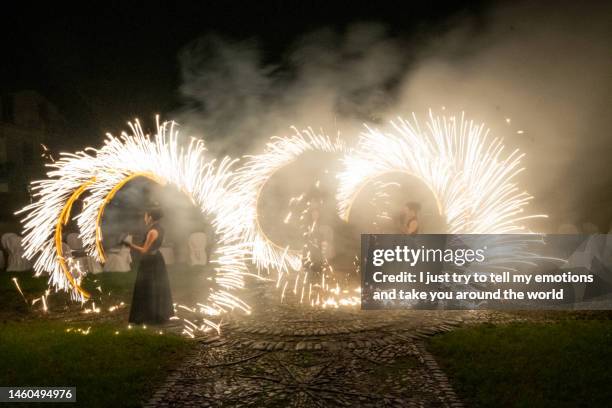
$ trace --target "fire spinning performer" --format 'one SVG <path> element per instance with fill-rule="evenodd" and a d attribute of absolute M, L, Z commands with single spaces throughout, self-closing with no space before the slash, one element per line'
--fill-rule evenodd
<path fill-rule="evenodd" d="M 308 194 L 309 198 L 307 202 L 301 218 L 304 243 L 302 257 L 302 267 L 304 271 L 309 277 L 309 300 L 319 302 L 325 298 L 325 293 L 331 288 L 336 288 L 336 282 L 333 274 L 333 270 L 327 258 L 328 246 L 330 244 L 322 230 L 321 220 L 321 210 L 324 204 L 319 187 L 318 181 L 313 190 Z"/>
<path fill-rule="evenodd" d="M 162 244 L 165 232 L 158 222 L 162 217 L 162 211 L 158 207 L 145 211 L 144 220 L 148 228 L 143 246 L 138 246 L 126 241 L 122 242 L 132 249 L 142 254 L 135 283 L 132 304 L 129 317 L 129 322 L 137 324 L 147 323 L 152 324 L 160 324 L 169 320 L 174 314 L 169 282 L 166 266 L 162 255 L 159 250 Z"/>
<path fill-rule="evenodd" d="M 323 265 L 325 257 L 324 256 L 322 247 L 324 244 L 323 238 L 320 229 L 320 211 L 317 205 L 313 205 L 305 211 L 307 219 L 303 226 L 303 236 L 305 240 L 303 256 L 303 265 L 310 268 L 312 271 L 319 272 Z"/>

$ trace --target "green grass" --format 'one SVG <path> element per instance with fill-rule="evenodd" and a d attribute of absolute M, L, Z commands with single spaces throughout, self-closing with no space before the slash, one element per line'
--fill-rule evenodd
<path fill-rule="evenodd" d="M 566 319 L 551 323 L 519 323 L 498 326 L 489 324 L 460 329 L 431 339 L 429 349 L 435 356 L 449 376 L 456 390 L 469 406 L 480 407 L 597 407 L 612 406 L 612 320 L 574 320 Z"/>
<path fill-rule="evenodd" d="M 127 329 L 127 309 L 119 313 L 106 313 L 107 306 L 123 301 L 130 306 L 136 272 L 120 273 L 105 273 L 86 277 L 82 286 L 92 294 L 104 313 L 83 315 L 79 304 L 70 300 L 67 292 L 51 293 L 48 299 L 49 313 L 42 313 L 41 302 L 31 305 L 33 299 L 41 296 L 47 288 L 47 277 L 34 278 L 32 272 L 4 273 L 0 274 L 0 386 L 77 386 L 77 406 L 94 407 L 123 407 L 138 406 L 152 395 L 155 386 L 163 382 L 171 368 L 175 367 L 186 354 L 193 344 L 183 337 L 171 334 L 160 335 L 152 328 L 145 329 L 139 328 Z M 192 295 L 195 284 L 201 281 L 202 275 L 178 268 L 170 271 L 171 287 L 180 296 Z M 20 286 L 29 304 L 26 303 L 15 287 L 12 277 L 17 277 Z M 90 332 L 86 336 L 76 329 L 86 330 L 90 326 Z M 98 291 L 97 287 L 102 287 L 103 294 Z"/>
<path fill-rule="evenodd" d="M 19 285 L 26 296 L 30 296 L 30 294 L 35 294 L 38 296 L 43 293 L 47 287 L 46 279 L 42 278 L 34 278 L 31 272 L 10 272 L 2 271 L 0 274 L 0 316 L 8 313 L 20 316 L 26 315 L 30 312 L 30 308 L 25 302 L 19 293 L 12 279 L 13 277 L 17 278 Z"/>
<path fill-rule="evenodd" d="M 48 288 L 47 277 L 43 276 L 37 278 L 33 276 L 33 272 L 8 272 L 0 273 L 0 319 L 5 320 L 40 318 L 42 303 L 31 305 L 33 300 L 43 295 Z M 131 296 L 136 272 L 126 273 L 105 273 L 85 277 L 82 287 L 91 293 L 96 304 L 114 304 L 122 301 L 127 303 L 131 302 Z M 80 304 L 71 300 L 67 292 L 52 292 L 48 298 L 49 313 L 47 317 L 56 317 L 69 309 L 76 310 L 80 309 Z M 24 299 L 17 289 L 13 279 L 17 278 L 18 283 L 28 303 Z M 101 288 L 103 293 L 98 292 L 97 287 Z"/>
<path fill-rule="evenodd" d="M 77 332 L 76 328 L 87 329 L 84 325 L 69 325 L 61 321 L 36 321 L 0 323 L 0 386 L 77 386 L 77 405 L 87 407 L 125 407 L 138 406 L 152 395 L 155 386 L 163 382 L 170 368 L 174 366 L 184 357 L 190 346 L 188 341 L 175 335 L 159 335 L 153 329 L 136 328 L 128 331 L 124 325 L 102 324 L 92 325 L 88 335 Z M 70 333 L 65 330 L 72 327 Z"/>
<path fill-rule="evenodd" d="M 29 303 L 34 299 L 40 297 L 48 287 L 46 275 L 35 279 L 32 271 L 27 272 L 0 272 L 0 319 L 40 317 L 35 311 L 40 310 L 40 305 L 33 306 L 26 304 L 18 291 L 12 278 L 16 277 L 23 292 Z M 81 286 L 91 294 L 97 305 L 103 304 L 110 305 L 123 301 L 127 304 L 131 303 L 133 288 L 136 275 L 135 271 L 124 273 L 104 273 L 86 276 Z M 201 300 L 201 293 L 207 293 L 211 282 L 205 278 L 212 276 L 210 268 L 203 271 L 183 266 L 168 267 L 168 272 L 173 298 L 178 303 L 191 304 Z M 69 295 L 65 292 L 52 292 L 49 297 L 48 302 L 51 313 L 60 313 L 68 308 L 76 308 L 80 307 L 78 303 L 71 301 Z M 100 287 L 102 293 L 96 288 Z"/>

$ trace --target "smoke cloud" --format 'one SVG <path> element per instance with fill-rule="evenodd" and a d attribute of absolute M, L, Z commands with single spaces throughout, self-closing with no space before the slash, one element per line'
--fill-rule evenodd
<path fill-rule="evenodd" d="M 237 156 L 261 152 L 268 137 L 288 134 L 290 125 L 320 129 L 331 135 L 339 133 L 350 142 L 355 142 L 364 122 L 381 126 L 397 115 L 407 116 L 414 111 L 424 120 L 429 107 L 437 113 L 455 114 L 464 111 L 467 116 L 490 127 L 493 136 L 503 136 L 509 152 L 517 147 L 528 155 L 524 161 L 527 170 L 519 178 L 520 186 L 537 197 L 529 208 L 532 213 L 548 213 L 551 219 L 532 226 L 540 230 L 556 231 L 560 224 L 591 221 L 605 232 L 612 217 L 612 173 L 608 170 L 612 148 L 612 117 L 609 112 L 612 101 L 611 6 L 594 2 L 587 4 L 540 2 L 534 4 L 523 2 L 494 7 L 477 16 L 456 16 L 441 25 L 405 37 L 379 23 L 357 23 L 341 29 L 323 28 L 305 34 L 288 47 L 283 57 L 271 62 L 256 39 L 237 41 L 214 35 L 202 37 L 185 46 L 179 56 L 183 81 L 180 92 L 185 101 L 184 108 L 173 115 L 183 125 L 183 133 L 203 137 L 213 154 Z"/>

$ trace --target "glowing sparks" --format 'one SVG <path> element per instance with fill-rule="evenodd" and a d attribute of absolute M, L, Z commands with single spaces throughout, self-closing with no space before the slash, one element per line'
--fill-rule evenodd
<path fill-rule="evenodd" d="M 144 176 L 157 183 L 173 185 L 181 191 L 212 220 L 214 231 L 219 238 L 216 252 L 212 256 L 211 263 L 215 268 L 214 283 L 216 287 L 207 298 L 208 307 L 220 313 L 235 309 L 249 312 L 250 308 L 233 293 L 245 286 L 243 277 L 249 274 L 244 261 L 249 249 L 242 241 L 242 226 L 233 219 L 242 204 L 240 196 L 231 187 L 234 161 L 227 157 L 217 162 L 206 157 L 203 142 L 192 138 L 187 147 L 181 147 L 178 142 L 178 126 L 173 122 L 157 123 L 157 132 L 153 138 L 143 132 L 140 122 L 130 123 L 131 134 L 124 133 L 118 138 L 109 134 L 104 146 L 99 149 L 89 148 L 73 154 L 65 153 L 56 161 L 48 166 L 52 168 L 47 179 L 31 183 L 36 201 L 19 212 L 27 213 L 23 219 L 25 256 L 30 259 L 37 258 L 34 266 L 36 277 L 47 272 L 50 276 L 50 285 L 56 290 L 70 291 L 73 299 L 85 302 L 90 295 L 79 286 L 85 274 L 71 256 L 63 251 L 62 228 L 70 219 L 72 204 L 83 195 L 83 211 L 75 217 L 79 228 L 79 236 L 88 255 L 101 262 L 105 259 L 102 244 L 101 223 L 105 207 L 121 187 L 134 178 Z M 41 298 L 46 311 L 46 297 Z M 95 305 L 88 312 L 97 313 Z"/>
<path fill-rule="evenodd" d="M 333 140 L 328 136 L 321 133 L 316 133 L 311 129 L 307 129 L 300 132 L 296 128 L 292 128 L 294 132 L 293 136 L 272 139 L 267 145 L 264 153 L 256 156 L 248 156 L 248 160 L 237 174 L 236 181 L 243 195 L 243 204 L 240 213 L 236 214 L 241 222 L 245 224 L 244 239 L 251 247 L 253 261 L 259 270 L 267 270 L 272 269 L 282 271 L 299 270 L 301 266 L 300 251 L 291 250 L 273 243 L 266 235 L 259 224 L 257 208 L 262 190 L 268 180 L 280 169 L 293 162 L 306 152 L 317 151 L 332 153 L 343 153 L 347 151 L 345 144 L 339 137 Z M 284 219 L 289 222 L 290 214 Z"/>
<path fill-rule="evenodd" d="M 92 304 L 91 308 L 85 308 L 83 311 L 84 314 L 95 313 L 95 314 L 99 314 L 101 311 L 101 310 L 98 306 L 97 308 L 95 302 L 92 302 Z"/>
<path fill-rule="evenodd" d="M 294 136 L 284 138 L 273 138 L 262 155 L 248 157 L 249 161 L 241 170 L 236 181 L 241 187 L 241 191 L 246 192 L 246 203 L 250 204 L 245 209 L 246 226 L 245 241 L 252 245 L 253 260 L 259 270 L 274 271 L 276 275 L 276 287 L 280 293 L 281 302 L 285 301 L 287 294 L 292 293 L 294 300 L 302 304 L 323 307 L 342 304 L 355 303 L 354 299 L 345 300 L 344 291 L 333 291 L 338 284 L 333 269 L 325 257 L 321 271 L 312 261 L 312 254 L 310 250 L 293 250 L 288 247 L 279 245 L 271 241 L 262 229 L 258 219 L 257 209 L 262 191 L 267 181 L 279 170 L 298 159 L 302 155 L 308 152 L 315 151 L 337 154 L 338 158 L 349 151 L 345 144 L 338 138 L 334 141 L 322 134 L 316 134 L 310 129 L 300 132 L 294 128 Z M 318 225 L 308 220 L 310 208 L 323 203 L 312 203 L 313 197 L 306 198 L 306 192 L 289 199 L 289 210 L 282 222 L 302 229 L 304 239 L 308 240 Z M 313 249 L 320 253 L 325 243 L 315 243 Z M 313 188 L 317 190 L 321 187 L 321 180 L 314 180 Z M 324 173 L 329 175 L 329 170 L 325 169 Z"/>
<path fill-rule="evenodd" d="M 112 306 L 108 308 L 108 311 L 111 313 L 117 310 L 121 309 L 125 307 L 125 303 L 122 302 L 117 305 Z"/>
<path fill-rule="evenodd" d="M 26 304 L 28 304 L 28 303 L 22 290 L 18 282 L 18 279 L 15 277 L 13 277 L 12 280 L 18 291 L 22 297 Z"/>
<path fill-rule="evenodd" d="M 79 328 L 73 329 L 75 328 L 68 328 L 64 331 L 67 333 L 77 333 L 85 336 L 90 334 L 91 330 L 91 326 L 90 326 L 85 329 Z M 115 332 L 115 334 L 118 334 L 118 332 Z"/>
<path fill-rule="evenodd" d="M 308 270 L 309 255 L 305 257 L 302 250 L 294 250 L 273 242 L 262 229 L 258 217 L 257 209 L 263 188 L 271 177 L 278 171 L 296 160 L 307 152 L 320 152 L 342 154 L 350 151 L 339 137 L 334 140 L 323 134 L 317 134 L 311 129 L 300 131 L 293 127 L 294 134 L 290 137 L 273 138 L 267 145 L 263 154 L 248 157 L 248 161 L 237 174 L 236 183 L 244 196 L 244 207 L 238 218 L 245 224 L 244 239 L 251 247 L 253 261 L 259 271 L 274 271 L 276 275 L 276 287 L 279 291 L 281 302 L 285 300 L 287 293 L 291 292 L 300 303 L 325 306 L 329 296 L 334 296 L 330 289 L 333 282 L 333 269 L 327 264 L 320 279 Z M 305 224 L 306 209 L 288 211 L 283 220 L 284 225 L 295 222 Z M 309 201 L 304 203 L 305 193 L 289 199 L 289 207 L 300 205 L 309 208 L 313 203 Z M 311 234 L 316 225 L 308 223 L 304 234 Z M 317 190 L 320 186 L 320 179 L 313 184 Z"/>
<path fill-rule="evenodd" d="M 482 245 L 479 240 L 486 239 L 489 246 L 487 262 L 481 265 L 486 268 L 501 268 L 512 270 L 517 263 L 532 263 L 542 259 L 538 254 L 527 251 L 528 242 L 542 242 L 541 236 L 520 235 L 532 233 L 523 222 L 545 215 L 524 215 L 525 207 L 532 198 L 528 193 L 520 191 L 514 179 L 524 169 L 519 165 L 523 155 L 516 150 L 504 155 L 504 145 L 500 139 L 488 140 L 488 132 L 483 125 L 466 120 L 463 114 L 459 117 L 434 116 L 430 111 L 428 123 L 422 129 L 414 113 L 411 122 L 400 118 L 391 122 L 390 129 L 383 131 L 367 127 L 353 154 L 344 156 L 344 170 L 339 175 L 340 185 L 337 195 L 339 215 L 349 221 L 352 206 L 360 191 L 369 183 L 373 182 L 379 196 L 374 198 L 384 200 L 385 191 L 376 184 L 376 179 L 386 174 L 400 172 L 416 177 L 426 185 L 436 199 L 439 213 L 446 221 L 446 232 L 450 234 L 464 234 L 462 246 L 469 242 Z M 474 234 L 512 234 L 499 236 L 495 240 Z M 474 272 L 473 267 L 463 268 L 462 273 L 470 274 Z M 457 243 L 449 242 L 447 246 L 451 247 Z"/>
<path fill-rule="evenodd" d="M 47 298 L 47 294 L 46 294 L 41 297 L 43 308 L 43 312 L 48 312 L 48 308 L 46 298 Z"/>
<path fill-rule="evenodd" d="M 274 279 L 282 301 L 291 292 L 302 304 L 323 307 L 359 305 L 359 289 L 341 287 L 330 264 L 324 258 L 322 272 L 313 273 L 308 267 L 312 260 L 312 253 L 278 245 L 269 239 L 260 225 L 257 210 L 263 188 L 274 174 L 306 153 L 316 151 L 343 155 L 344 168 L 338 176 L 339 186 L 336 194 L 338 213 L 345 222 L 349 220 L 352 205 L 366 184 L 374 182 L 375 192 L 371 199 L 375 207 L 384 207 L 398 183 L 384 183 L 376 179 L 388 173 L 402 172 L 420 179 L 435 197 L 439 212 L 446 221 L 446 232 L 456 234 L 496 234 L 529 232 L 523 222 L 536 216 L 524 215 L 525 207 L 532 197 L 520 191 L 514 179 L 523 170 L 520 166 L 522 155 L 517 150 L 505 155 L 501 139 L 489 139 L 485 126 L 467 120 L 462 116 L 438 117 L 430 113 L 428 122 L 422 129 L 415 115 L 410 121 L 398 118 L 384 131 L 367 127 L 354 151 L 350 151 L 338 137 L 334 140 L 311 129 L 300 131 L 294 128 L 293 136 L 271 139 L 262 155 L 248 156 L 244 166 L 237 172 L 233 171 L 235 161 L 227 157 L 219 161 L 209 160 L 203 142 L 195 139 L 182 148 L 178 141 L 178 127 L 174 122 L 158 123 L 155 137 L 145 134 L 139 122 L 130 125 L 131 133 L 124 133 L 119 137 L 108 135 L 104 146 L 99 149 L 89 148 L 73 154 L 65 153 L 51 164 L 47 179 L 32 183 L 34 202 L 23 209 L 25 257 L 35 260 L 35 275 L 49 274 L 49 283 L 56 290 L 69 291 L 73 299 L 85 304 L 91 295 L 80 287 L 86 273 L 65 249 L 62 242 L 63 228 L 72 219 L 76 220 L 86 253 L 101 263 L 105 260 L 101 225 L 106 207 L 121 188 L 134 178 L 143 177 L 162 185 L 172 185 L 185 194 L 211 220 L 218 242 L 210 262 L 214 267 L 213 288 L 204 301 L 193 307 L 175 304 L 175 319 L 184 322 L 184 335 L 195 338 L 196 332 L 220 331 L 219 316 L 236 308 L 250 314 L 250 308 L 238 295 L 246 276 L 251 276 L 245 262 L 250 256 L 258 271 L 276 271 Z M 284 224 L 304 221 L 305 213 L 294 208 L 287 215 L 280 215 Z M 290 199 L 289 206 L 312 205 L 303 193 Z M 82 199 L 82 212 L 71 219 L 72 205 Z M 375 217 L 381 223 L 390 220 L 389 212 L 381 211 Z M 82 313 L 99 313 L 101 308 L 92 303 Z M 48 292 L 31 303 L 41 302 L 46 312 Z M 113 313 L 125 305 L 121 304 L 106 308 Z M 316 226 L 313 221 L 304 234 L 312 233 Z M 26 302 L 17 280 L 12 279 Z"/>
<path fill-rule="evenodd" d="M 358 148 L 351 154 L 344 157 L 344 170 L 339 174 L 340 184 L 337 196 L 339 214 L 345 221 L 349 219 L 352 205 L 358 194 L 366 184 L 387 173 L 401 172 L 415 176 L 425 183 L 436 198 L 440 214 L 444 216 L 447 224 L 447 232 L 455 234 L 466 233 L 495 234 L 529 232 L 522 222 L 543 215 L 523 215 L 524 208 L 532 198 L 529 194 L 520 191 L 513 178 L 524 169 L 519 165 L 523 155 L 516 150 L 507 155 L 503 155 L 504 147 L 500 139 L 488 140 L 488 132 L 483 125 L 466 120 L 463 114 L 459 117 L 434 116 L 430 111 L 428 123 L 422 128 L 414 114 L 412 122 L 399 118 L 391 123 L 391 129 L 384 131 L 367 127 L 360 140 Z"/>

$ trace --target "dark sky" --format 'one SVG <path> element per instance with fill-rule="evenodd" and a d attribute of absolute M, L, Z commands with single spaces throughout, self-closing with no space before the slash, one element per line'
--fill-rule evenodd
<path fill-rule="evenodd" d="M 345 2 L 279 1 L 273 2 L 201 1 L 192 3 L 156 5 L 151 3 L 131 4 L 106 2 L 74 9 L 58 7 L 54 1 L 52 7 L 43 9 L 37 4 L 22 4 L 22 9 L 4 17 L 1 26 L 0 45 L 3 55 L 0 74 L 0 90 L 4 92 L 19 89 L 37 89 L 59 107 L 79 139 L 96 140 L 104 132 L 122 130 L 126 121 L 136 116 L 149 117 L 155 113 L 166 112 L 181 105 L 178 89 L 180 78 L 177 54 L 182 47 L 202 35 L 216 33 L 239 40 L 253 38 L 258 40 L 267 58 L 275 62 L 280 61 L 286 48 L 300 35 L 322 26 L 341 28 L 355 21 L 382 21 L 394 31 L 413 33 L 424 27 L 442 26 L 449 16 L 466 14 L 477 15 L 484 7 L 483 2 L 438 1 L 416 2 Z"/>

